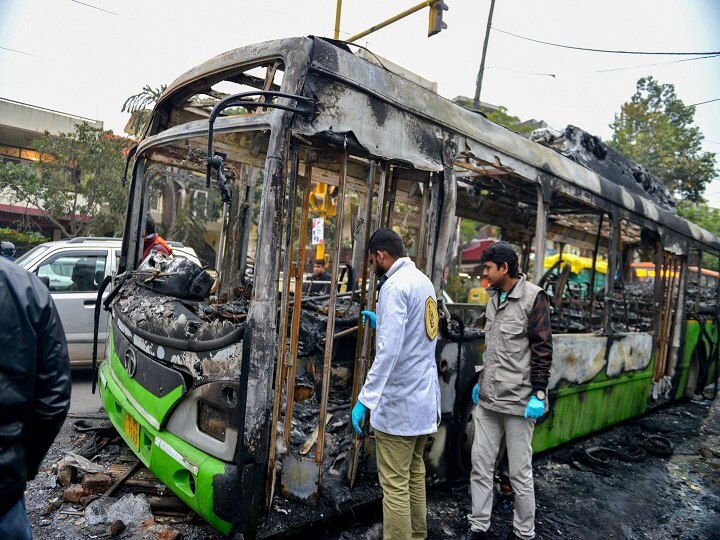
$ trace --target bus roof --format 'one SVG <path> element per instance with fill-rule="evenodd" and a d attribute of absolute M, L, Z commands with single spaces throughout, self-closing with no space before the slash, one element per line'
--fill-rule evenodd
<path fill-rule="evenodd" d="M 449 156 L 452 160 L 461 153 L 487 163 L 493 163 L 498 169 L 541 185 L 555 177 L 657 224 L 658 230 L 670 234 L 665 247 L 680 253 L 687 249 L 672 232 L 692 239 L 716 251 L 720 251 L 720 238 L 654 203 L 640 187 L 618 178 L 607 178 L 543 145 L 536 143 L 393 72 L 353 54 L 346 43 L 312 36 L 283 39 L 242 47 L 219 55 L 185 73 L 171 84 L 156 105 L 156 110 L 190 95 L 198 88 L 216 82 L 233 69 L 281 58 L 285 64 L 284 87 L 286 83 L 302 88 L 303 95 L 317 99 L 320 106 L 316 115 L 309 119 L 296 117 L 292 129 L 303 136 L 326 134 L 353 138 L 374 157 L 410 162 L 415 168 L 428 171 L 442 171 Z M 358 91 L 368 97 L 358 102 Z M 285 114 L 277 109 L 273 114 Z"/>

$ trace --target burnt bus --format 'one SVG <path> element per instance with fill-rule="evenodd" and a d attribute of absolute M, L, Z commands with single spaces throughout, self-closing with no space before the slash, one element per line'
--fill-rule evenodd
<path fill-rule="evenodd" d="M 483 304 L 464 301 L 478 262 L 464 260 L 461 230 L 487 230 L 516 246 L 524 272 L 548 291 L 553 305 L 554 356 L 549 391 L 550 411 L 535 427 L 534 451 L 545 450 L 697 391 L 717 377 L 717 282 L 700 281 L 689 267 L 717 269 L 720 239 L 677 216 L 668 202 L 650 193 L 618 162 L 598 164 L 568 152 L 557 140 L 531 141 L 441 97 L 348 44 L 316 37 L 301 37 L 251 45 L 224 53 L 180 76 L 159 98 L 146 133 L 129 160 L 132 170 L 121 257 L 104 306 L 110 313 L 107 359 L 98 370 L 99 391 L 111 421 L 138 458 L 181 499 L 223 534 L 265 535 L 378 498 L 380 494 L 373 478 L 373 436 L 355 437 L 349 425 L 349 413 L 373 358 L 374 335 L 361 324 L 359 311 L 375 306 L 376 284 L 367 260 L 367 239 L 378 226 L 391 226 L 402 236 L 410 256 L 435 285 L 442 322 L 436 357 L 442 393 L 442 424 L 425 449 L 430 484 L 468 473 L 470 393 L 483 358 Z M 203 262 L 202 268 L 179 254 L 141 258 L 146 216 L 152 215 L 162 236 L 192 247 Z M 305 273 L 317 256 L 325 257 L 331 278 L 328 295 L 309 295 Z M 592 262 L 577 275 L 562 257 L 547 270 L 543 262 L 551 250 L 581 255 Z M 651 283 L 630 280 L 637 261 L 652 261 L 659 270 Z M 262 511 L 302 504 L 278 523 L 278 513 Z"/>

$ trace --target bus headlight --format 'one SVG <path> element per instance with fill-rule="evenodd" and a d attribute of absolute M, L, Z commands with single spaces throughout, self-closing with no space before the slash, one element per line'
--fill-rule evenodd
<path fill-rule="evenodd" d="M 208 434 L 219 441 L 224 442 L 226 437 L 227 421 L 227 416 L 226 412 L 204 401 L 199 401 L 198 406 L 197 425 L 201 432 Z"/>
<path fill-rule="evenodd" d="M 240 398 L 239 383 L 232 381 L 214 381 L 197 387 L 187 392 L 171 414 L 166 426 L 166 430 L 199 449 L 227 462 L 233 460 L 238 440 L 238 429 L 240 418 L 238 403 Z"/>

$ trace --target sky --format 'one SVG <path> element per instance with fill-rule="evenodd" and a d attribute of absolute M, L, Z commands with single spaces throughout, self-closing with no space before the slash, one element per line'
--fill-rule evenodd
<path fill-rule="evenodd" d="M 266 0 L 259 2 L 216 0 L 201 2 L 175 0 L 0 0 L 0 97 L 103 121 L 106 128 L 122 134 L 129 115 L 120 111 L 126 97 L 139 92 L 145 84 L 154 87 L 170 83 L 182 73 L 220 53 L 251 43 L 291 36 L 316 35 L 333 37 L 337 0 Z M 720 0 L 608 0 L 601 2 L 573 0 L 498 0 L 495 6 L 489 40 L 481 101 L 505 106 L 510 114 L 526 119 L 541 119 L 559 130 L 571 123 L 607 140 L 612 134 L 610 125 L 622 104 L 632 98 L 638 78 L 651 75 L 661 83 L 671 83 L 686 106 L 720 98 L 720 57 L 688 60 L 688 56 L 609 54 L 549 46 L 506 34 L 575 47 L 632 51 L 677 52 L 720 51 Z M 443 16 L 448 28 L 428 39 L 426 9 L 358 41 L 374 52 L 438 84 L 438 92 L 446 97 L 473 96 L 491 0 L 445 0 L 450 9 Z M 416 4 L 419 0 L 343 0 L 340 39 L 347 38 Z M 695 123 L 706 137 L 703 150 L 717 153 L 720 170 L 720 100 L 696 107 Z M 720 207 L 720 173 L 704 194 L 712 206 Z"/>

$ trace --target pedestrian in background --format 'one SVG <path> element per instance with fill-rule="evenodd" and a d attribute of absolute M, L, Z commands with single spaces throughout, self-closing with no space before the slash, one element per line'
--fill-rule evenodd
<path fill-rule="evenodd" d="M 309 279 L 308 294 L 311 295 L 325 295 L 329 294 L 330 290 L 332 276 L 326 271 L 325 267 L 326 263 L 325 259 L 316 259 L 313 264 L 313 273 Z"/>
<path fill-rule="evenodd" d="M 543 289 L 527 281 L 526 276 L 518 272 L 518 256 L 507 242 L 496 242 L 482 254 L 483 278 L 488 280 L 490 297 L 486 307 L 485 346 L 482 370 L 472 392 L 475 434 L 471 452 L 472 471 L 470 481 L 472 512 L 469 516 L 470 529 L 465 538 L 471 540 L 488 539 L 493 500 L 493 475 L 499 448 L 504 439 L 507 450 L 510 480 L 515 496 L 513 528 L 507 538 L 531 539 L 535 537 L 535 506 L 531 442 L 535 421 L 547 411 L 546 394 L 552 358 L 552 340 L 548 297 Z"/>
<path fill-rule="evenodd" d="M 0 244 L 0 255 L 5 258 L 12 262 L 16 261 L 15 255 L 16 251 L 15 245 L 11 242 L 7 241 L 2 241 Z"/>
<path fill-rule="evenodd" d="M 172 254 L 172 248 L 156 231 L 156 225 L 154 219 L 148 214 L 146 217 L 145 236 L 143 244 L 143 250 L 142 259 L 145 259 L 151 252 L 156 251 L 168 256 Z"/>
<path fill-rule="evenodd" d="M 2 413 L 0 417 L 0 539 L 24 540 L 32 538 L 25 507 L 24 492 L 27 481 L 33 479 L 38 472 L 40 464 L 64 422 L 70 404 L 71 384 L 68 353 L 63 328 L 48 289 L 35 275 L 5 260 L 0 258 L 0 409 Z"/>
<path fill-rule="evenodd" d="M 377 470 L 383 493 L 383 539 L 427 538 L 424 451 L 428 435 L 437 431 L 440 418 L 440 394 L 435 357 L 438 317 L 435 290 L 430 281 L 406 255 L 402 240 L 393 230 L 385 228 L 377 230 L 369 240 L 368 259 L 379 279 L 378 286 L 377 314 L 371 311 L 362 311 L 363 319 L 376 329 L 376 355 L 352 412 L 352 421 L 355 431 L 361 435 L 361 422 L 366 412 L 370 409 L 370 422 L 375 434 Z"/>

